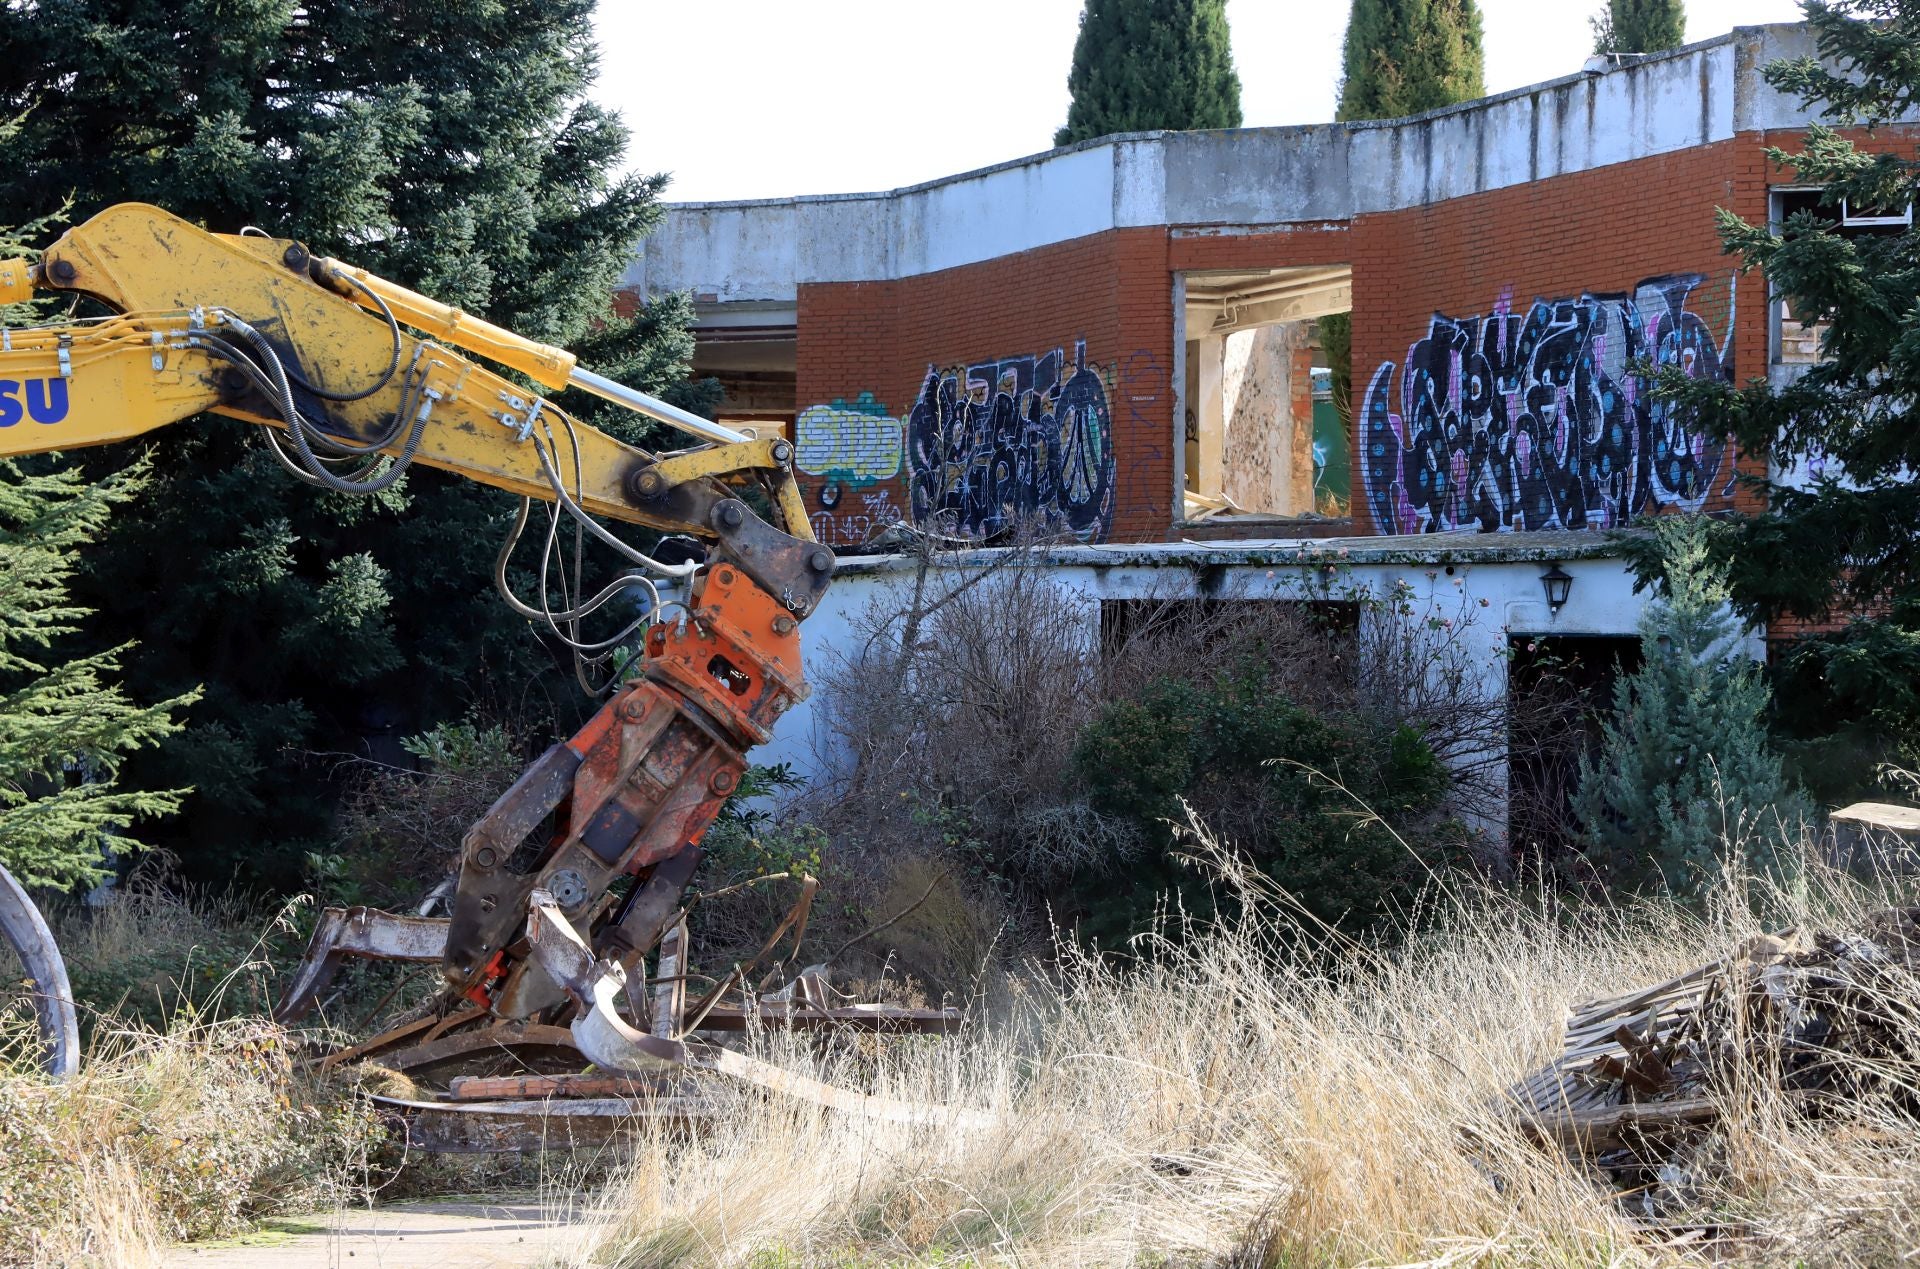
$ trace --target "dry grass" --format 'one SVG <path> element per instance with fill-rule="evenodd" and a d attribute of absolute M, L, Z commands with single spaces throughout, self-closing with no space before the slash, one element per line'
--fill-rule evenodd
<path fill-rule="evenodd" d="M 87 1017 L 89 1037 L 80 1075 L 61 1083 L 42 1076 L 25 1005 L 11 999 L 0 1013 L 0 1264 L 112 1269 L 155 1264 L 165 1243 L 237 1233 L 263 1213 L 345 1200 L 361 1191 L 382 1132 L 368 1108 L 343 1087 L 319 1083 L 296 1067 L 292 1035 L 248 1011 L 265 984 L 254 910 L 143 889 L 97 911 L 62 910 L 55 916 Z M 82 983 L 105 991 L 88 1002 Z"/>
<path fill-rule="evenodd" d="M 1156 943 L 1126 967 L 1075 956 L 1053 986 L 1032 980 L 968 1038 L 895 1048 L 877 1073 L 814 1058 L 824 1073 L 988 1112 L 987 1129 L 938 1131 L 877 1125 L 734 1091 L 726 1124 L 694 1138 L 643 1141 L 634 1171 L 604 1196 L 609 1224 L 585 1263 L 604 1266 L 958 1264 L 1080 1265 L 1649 1264 L 1679 1260 L 1581 1166 L 1531 1145 L 1503 1111 L 1503 1090 L 1557 1053 L 1563 1013 L 1572 1002 L 1662 980 L 1725 952 L 1761 924 L 1749 910 L 1836 927 L 1889 900 L 1890 888 L 1819 872 L 1791 892 L 1723 899 L 1707 917 L 1663 905 L 1573 912 L 1491 890 L 1437 897 L 1420 930 L 1393 951 L 1345 942 L 1296 918 L 1283 898 L 1260 895 L 1237 921 L 1177 944 Z M 1755 1093 L 1693 1159 L 1685 1219 L 1737 1225 L 1742 1238 L 1714 1258 L 1781 1263 L 1887 1264 L 1920 1252 L 1920 1151 L 1914 1121 L 1885 1106 L 1842 1106 L 1817 1123 L 1789 1115 L 1778 1100 Z"/>
<path fill-rule="evenodd" d="M 1005 980 L 968 1035 L 815 1051 L 768 1042 L 778 1060 L 844 1083 L 985 1112 L 985 1127 L 932 1130 L 879 1125 L 716 1084 L 724 1121 L 691 1137 L 662 1133 L 638 1141 L 632 1168 L 598 1194 L 604 1225 L 569 1265 L 1214 1265 L 1225 1266 L 1665 1264 L 1681 1260 L 1586 1168 L 1533 1145 L 1504 1112 L 1503 1091 L 1554 1055 L 1569 1004 L 1667 978 L 1723 954 L 1760 929 L 1801 921 L 1837 929 L 1904 895 L 1904 881 L 1864 883 L 1808 865 L 1791 888 L 1721 891 L 1705 916 L 1662 904 L 1575 910 L 1491 887 L 1433 895 L 1413 932 L 1392 948 L 1358 943 L 1316 926 L 1200 840 L 1195 843 L 1244 899 L 1225 925 L 1143 943 L 1131 961 L 1093 959 L 1068 945 L 1051 969 Z M 286 1036 L 260 1021 L 177 1018 L 165 1033 L 103 1027 L 81 1078 L 51 1086 L 17 1060 L 0 1069 L 0 1265 L 143 1266 L 171 1240 L 234 1229 L 251 1215 L 348 1197 L 338 1188 L 362 1179 L 370 1124 L 337 1091 L 308 1086 L 287 1062 Z M 1896 1264 L 1920 1253 L 1920 1137 L 1910 1099 L 1834 1106 L 1810 1120 L 1759 1086 L 1729 1093 L 1726 1124 L 1687 1157 L 1665 1196 L 1666 1219 L 1732 1227 L 1739 1239 L 1709 1250 L 1709 1258 L 1779 1264 Z M 1920 981 L 1907 1008 L 1910 1052 L 1920 1053 Z M 102 927 L 102 949 L 138 944 L 138 932 Z"/>
<path fill-rule="evenodd" d="M 367 1155 L 381 1137 L 373 1116 L 341 1090 L 318 1087 L 294 1070 L 285 1032 L 259 1019 L 176 1026 L 169 1034 L 125 1030 L 97 1036 L 80 1075 L 63 1083 L 43 1079 L 21 1058 L 0 1072 L 0 1264 L 120 1267 L 148 1263 L 151 1250 L 168 1242 L 236 1233 L 264 1213 L 344 1200 L 366 1174 Z"/>

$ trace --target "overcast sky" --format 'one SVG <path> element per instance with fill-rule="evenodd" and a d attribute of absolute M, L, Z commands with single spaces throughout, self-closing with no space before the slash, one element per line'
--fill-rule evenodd
<path fill-rule="evenodd" d="M 600 0 L 598 23 L 603 64 L 596 97 L 623 114 L 633 134 L 629 156 L 635 169 L 672 173 L 668 199 L 690 201 L 885 190 L 1046 150 L 1067 109 L 1066 78 L 1082 0 Z M 1245 119 L 1249 126 L 1322 122 L 1332 119 L 1347 5 L 1340 0 L 1227 0 Z M 1495 93 L 1573 73 L 1591 52 L 1588 16 L 1602 0 L 1480 0 L 1486 31 L 1487 89 Z M 1712 37 L 1741 24 L 1797 20 L 1798 0 L 1687 0 L 1689 41 Z"/>

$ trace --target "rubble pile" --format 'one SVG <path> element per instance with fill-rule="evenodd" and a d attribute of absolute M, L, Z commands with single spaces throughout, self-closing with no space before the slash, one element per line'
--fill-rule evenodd
<path fill-rule="evenodd" d="M 1732 1108 L 1781 1097 L 1807 1117 L 1884 1110 L 1920 1115 L 1920 908 L 1886 909 L 1845 932 L 1790 931 L 1749 939 L 1736 953 L 1656 986 L 1578 1007 L 1571 1013 L 1561 1057 L 1512 1091 L 1526 1129 L 1544 1145 L 1563 1147 L 1602 1171 L 1620 1193 L 1641 1195 L 1648 1211 L 1698 1165 L 1699 1151 Z"/>

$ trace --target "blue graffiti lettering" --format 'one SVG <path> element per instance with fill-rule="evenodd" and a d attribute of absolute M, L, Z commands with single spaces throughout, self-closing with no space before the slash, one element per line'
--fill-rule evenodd
<path fill-rule="evenodd" d="M 1359 409 L 1364 483 L 1378 533 L 1399 534 L 1478 528 L 1484 531 L 1615 528 L 1657 506 L 1699 510 L 1729 463 L 1727 439 L 1700 427 L 1690 411 L 1657 398 L 1644 365 L 1676 368 L 1693 378 L 1733 380 L 1731 330 L 1718 346 L 1703 319 L 1688 309 L 1689 298 L 1706 279 L 1697 273 L 1646 278 L 1629 294 L 1585 294 L 1573 299 L 1537 300 L 1523 312 L 1503 304 L 1484 317 L 1433 316 L 1427 334 L 1410 348 L 1403 369 L 1388 361 L 1374 372 Z"/>

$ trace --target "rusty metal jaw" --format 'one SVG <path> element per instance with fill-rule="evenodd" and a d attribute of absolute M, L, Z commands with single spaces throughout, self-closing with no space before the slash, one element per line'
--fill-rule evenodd
<path fill-rule="evenodd" d="M 551 748 L 466 836 L 445 964 L 451 989 L 505 1017 L 530 1018 L 560 999 L 537 971 L 517 972 L 518 952 L 502 962 L 500 952 L 516 944 L 529 893 L 540 887 L 588 931 L 605 914 L 602 904 L 611 882 L 623 874 L 678 883 L 653 887 L 601 926 L 602 947 L 628 958 L 649 951 L 691 871 L 696 844 L 742 778 L 748 748 L 763 741 L 780 713 L 805 694 L 796 624 L 781 605 L 732 565 L 720 564 L 703 573 L 693 587 L 693 609 L 680 621 L 656 625 L 649 633 L 646 675 L 608 702 L 568 743 Z"/>
<path fill-rule="evenodd" d="M 364 907 L 325 909 L 292 980 L 274 1011 L 275 1020 L 285 1023 L 297 1020 L 309 1012 L 346 958 L 359 958 L 421 963 L 441 961 L 447 944 L 449 922 L 443 918 L 402 916 Z"/>
<path fill-rule="evenodd" d="M 606 1070 L 642 1073 L 677 1067 L 692 1067 L 717 1073 L 815 1104 L 885 1122 L 959 1129 L 978 1129 L 992 1122 L 989 1116 L 959 1107 L 904 1101 L 847 1090 L 773 1065 L 720 1046 L 647 1034 L 627 1024 L 616 1012 L 625 984 L 625 973 L 615 961 L 596 961 L 587 942 L 566 918 L 551 894 L 537 888 L 530 897 L 528 935 L 533 956 L 582 1008 L 570 1029 L 579 1052 Z"/>

